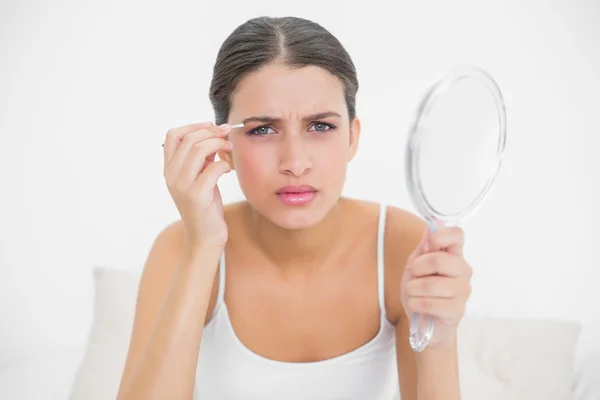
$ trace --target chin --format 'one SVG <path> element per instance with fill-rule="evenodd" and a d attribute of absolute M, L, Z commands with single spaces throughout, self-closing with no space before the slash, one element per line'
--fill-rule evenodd
<path fill-rule="evenodd" d="M 267 218 L 280 227 L 289 230 L 299 230 L 311 228 L 319 223 L 324 218 L 324 213 L 319 212 L 307 208 L 303 210 L 298 209 L 286 210 L 271 210 L 270 214 Z"/>

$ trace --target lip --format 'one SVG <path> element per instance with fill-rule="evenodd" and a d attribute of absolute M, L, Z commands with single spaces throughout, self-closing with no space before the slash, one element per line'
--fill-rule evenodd
<path fill-rule="evenodd" d="M 299 194 L 312 192 L 316 192 L 317 191 L 314 187 L 307 185 L 303 185 L 297 186 L 289 185 L 291 186 L 286 186 L 279 188 L 276 192 L 276 194 Z"/>
<path fill-rule="evenodd" d="M 317 191 L 314 187 L 306 185 L 302 185 L 300 186 L 286 186 L 281 188 L 277 190 L 276 194 L 280 201 L 284 204 L 288 206 L 303 206 L 308 204 L 312 202 L 316 195 Z"/>

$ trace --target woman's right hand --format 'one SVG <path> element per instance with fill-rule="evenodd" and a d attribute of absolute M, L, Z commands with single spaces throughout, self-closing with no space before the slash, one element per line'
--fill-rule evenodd
<path fill-rule="evenodd" d="M 225 173 L 230 172 L 232 168 L 227 162 L 222 160 L 215 162 L 215 156 L 219 150 L 232 151 L 231 143 L 224 139 L 231 130 L 231 125 L 214 126 L 212 122 L 205 122 L 171 129 L 167 132 L 164 147 L 164 176 L 170 193 L 182 218 L 186 233 L 186 245 L 191 249 L 197 249 L 209 247 L 224 248 L 228 235 L 227 227 L 224 218 L 224 212 L 222 200 L 217 184 L 218 179 Z"/>

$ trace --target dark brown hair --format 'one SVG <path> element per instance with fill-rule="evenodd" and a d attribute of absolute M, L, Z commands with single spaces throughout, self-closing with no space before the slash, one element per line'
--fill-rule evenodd
<path fill-rule="evenodd" d="M 282 17 L 276 18 L 263 16 L 251 19 L 236 28 L 226 39 L 219 50 L 213 71 L 213 76 L 210 88 L 210 97 L 215 113 L 215 121 L 217 125 L 227 122 L 231 105 L 231 96 L 241 79 L 246 75 L 267 65 L 278 62 L 293 68 L 298 68 L 310 65 L 321 67 L 338 77 L 342 82 L 350 121 L 356 116 L 355 98 L 359 87 L 355 67 L 349 55 L 337 38 L 319 24 L 308 20 L 296 17 Z"/>

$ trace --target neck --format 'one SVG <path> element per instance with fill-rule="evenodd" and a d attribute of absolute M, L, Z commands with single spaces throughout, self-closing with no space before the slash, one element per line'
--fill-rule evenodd
<path fill-rule="evenodd" d="M 280 227 L 265 218 L 249 206 L 248 215 L 248 224 L 253 242 L 268 259 L 279 268 L 287 270 L 297 269 L 305 271 L 319 269 L 333 254 L 332 249 L 340 234 L 343 219 L 340 200 L 335 205 L 318 224 L 304 229 L 291 230 Z"/>

